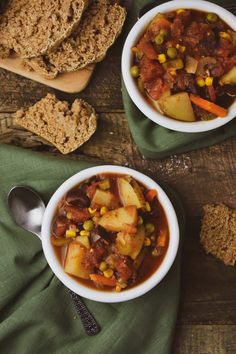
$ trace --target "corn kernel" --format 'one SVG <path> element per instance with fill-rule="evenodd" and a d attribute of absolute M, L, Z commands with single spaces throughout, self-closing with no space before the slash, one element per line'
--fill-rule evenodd
<path fill-rule="evenodd" d="M 155 227 L 154 224 L 150 223 L 148 223 L 145 225 L 145 229 L 146 233 L 150 235 L 151 234 L 155 231 Z"/>
<path fill-rule="evenodd" d="M 85 230 L 81 230 L 80 233 L 81 236 L 88 236 L 89 238 L 90 235 L 90 231 Z"/>
<path fill-rule="evenodd" d="M 107 269 L 107 264 L 104 260 L 103 262 L 101 262 L 99 266 L 99 270 L 103 272 Z"/>
<path fill-rule="evenodd" d="M 219 36 L 224 39 L 229 39 L 230 37 L 229 33 L 225 32 L 219 32 Z"/>
<path fill-rule="evenodd" d="M 70 229 L 68 230 L 66 230 L 66 238 L 71 238 L 76 237 L 76 230 Z"/>
<path fill-rule="evenodd" d="M 138 225 L 142 225 L 143 223 L 143 219 L 140 215 L 138 218 Z"/>
<path fill-rule="evenodd" d="M 144 241 L 145 246 L 150 246 L 151 244 L 151 242 L 150 238 L 146 237 Z"/>
<path fill-rule="evenodd" d="M 146 211 L 150 212 L 151 211 L 151 207 L 149 203 L 150 202 L 147 202 L 145 203 Z"/>
<path fill-rule="evenodd" d="M 112 277 L 114 272 L 113 271 L 113 270 L 109 268 L 110 269 L 105 270 L 103 273 L 106 278 L 108 278 Z"/>
<path fill-rule="evenodd" d="M 95 208 L 96 209 L 88 208 L 88 212 L 89 210 L 90 215 L 94 215 L 96 213 L 97 209 Z"/>
<path fill-rule="evenodd" d="M 122 289 L 127 287 L 127 284 L 124 280 L 120 278 L 119 280 L 118 278 L 118 284 Z"/>
<path fill-rule="evenodd" d="M 202 78 L 197 78 L 196 82 L 197 80 L 197 85 L 200 87 L 204 87 L 205 85 L 205 80 Z"/>
<path fill-rule="evenodd" d="M 100 210 L 100 214 L 103 215 L 106 213 L 107 213 L 108 210 L 107 207 L 103 206 Z"/>
<path fill-rule="evenodd" d="M 212 86 L 213 82 L 213 77 L 207 77 L 205 80 L 206 87 L 207 86 Z"/>
<path fill-rule="evenodd" d="M 121 286 L 117 285 L 115 289 L 116 292 L 120 292 L 122 290 Z"/>
<path fill-rule="evenodd" d="M 183 9 L 177 9 L 176 12 L 178 14 L 185 12 L 185 10 Z"/>
<path fill-rule="evenodd" d="M 184 53 L 186 51 L 186 47 L 184 46 L 179 45 L 181 44 L 176 44 L 176 49 L 177 49 L 182 53 Z"/>
<path fill-rule="evenodd" d="M 184 46 L 180 46 L 179 49 L 180 52 L 183 53 L 186 51 L 186 47 Z"/>
<path fill-rule="evenodd" d="M 100 218 L 96 216 L 95 215 L 92 219 L 94 223 L 97 223 L 98 222 Z"/>
<path fill-rule="evenodd" d="M 69 220 L 72 219 L 72 213 L 71 212 L 67 212 L 66 216 L 68 220 L 69 218 Z"/>
<path fill-rule="evenodd" d="M 83 228 L 88 231 L 89 231 L 93 230 L 94 226 L 94 222 L 91 220 L 86 220 L 83 224 Z"/>
<path fill-rule="evenodd" d="M 154 256 L 158 256 L 159 253 L 158 252 L 156 248 L 152 251 L 152 255 Z"/>
<path fill-rule="evenodd" d="M 158 56 L 158 60 L 161 64 L 166 62 L 166 55 L 164 54 L 159 54 Z"/>
<path fill-rule="evenodd" d="M 176 76 L 176 70 L 172 69 L 174 70 L 171 70 L 169 71 L 170 75 L 175 76 Z"/>

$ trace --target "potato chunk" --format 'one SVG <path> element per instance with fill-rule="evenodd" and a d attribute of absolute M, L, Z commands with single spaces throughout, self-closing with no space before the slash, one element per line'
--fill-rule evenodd
<path fill-rule="evenodd" d="M 236 84 L 236 66 L 234 66 L 234 67 L 221 77 L 220 82 L 220 84 L 224 85 L 227 84 Z"/>
<path fill-rule="evenodd" d="M 144 243 L 145 235 L 145 229 L 143 225 L 138 228 L 138 229 L 136 234 L 131 234 L 123 232 L 119 232 L 117 235 L 116 242 L 116 247 L 120 254 L 122 255 L 129 256 L 134 260 L 136 259 L 142 248 Z"/>
<path fill-rule="evenodd" d="M 159 104 L 161 109 L 164 113 L 165 114 L 170 117 L 181 121 L 192 122 L 196 120 L 195 116 L 190 99 L 188 93 L 184 92 L 179 93 L 159 100 Z"/>
<path fill-rule="evenodd" d="M 131 180 L 131 182 L 124 178 L 121 177 L 117 179 L 117 183 L 119 192 L 120 198 L 122 202 L 123 206 L 134 205 L 138 208 L 141 208 L 145 206 L 145 200 L 141 190 L 138 184 L 136 183 L 132 185 L 132 181 L 134 182 L 136 181 Z"/>
<path fill-rule="evenodd" d="M 85 269 L 84 264 L 84 260 L 86 253 L 86 248 L 82 246 L 78 243 L 75 241 L 69 244 L 65 262 L 65 265 L 64 269 L 66 273 L 85 279 L 89 279 L 89 275 L 91 271 L 87 269 Z"/>
<path fill-rule="evenodd" d="M 111 208 L 114 206 L 115 202 L 115 196 L 108 190 L 106 190 L 96 189 L 96 191 L 93 197 L 91 202 L 92 206 L 97 206 L 95 205 L 102 206 L 107 206 L 105 207 Z"/>
<path fill-rule="evenodd" d="M 137 210 L 136 206 L 127 206 L 125 207 L 124 207 L 109 211 L 102 216 L 99 221 L 99 225 L 106 229 L 107 231 L 116 232 L 122 231 L 134 233 L 136 232 L 137 218 Z"/>

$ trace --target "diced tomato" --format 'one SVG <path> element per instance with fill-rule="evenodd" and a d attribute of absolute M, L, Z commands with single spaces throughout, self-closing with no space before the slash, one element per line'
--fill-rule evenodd
<path fill-rule="evenodd" d="M 152 43 L 148 36 L 144 35 L 141 39 L 137 46 L 137 49 L 143 53 L 146 57 L 152 60 L 157 60 L 158 55 L 154 48 Z"/>
<path fill-rule="evenodd" d="M 161 77 L 164 72 L 164 70 L 161 64 L 157 61 L 151 60 L 148 58 L 144 56 L 141 60 L 140 63 L 140 74 L 141 78 L 144 83 L 147 82 L 153 81 L 155 78 L 160 77 Z"/>

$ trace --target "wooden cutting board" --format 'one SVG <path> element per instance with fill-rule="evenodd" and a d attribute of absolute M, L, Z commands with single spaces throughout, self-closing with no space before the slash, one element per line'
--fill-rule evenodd
<path fill-rule="evenodd" d="M 76 93 L 80 92 L 85 89 L 89 82 L 92 76 L 93 72 L 95 68 L 95 65 L 91 65 L 83 69 L 78 70 L 74 72 L 59 74 L 56 78 L 52 80 L 48 80 L 44 78 L 35 72 L 33 71 L 29 71 L 24 68 L 22 59 L 18 57 L 9 57 L 11 58 L 0 59 L 0 68 L 2 68 L 20 75 L 48 86 L 56 89 L 62 91 L 69 93 Z"/>

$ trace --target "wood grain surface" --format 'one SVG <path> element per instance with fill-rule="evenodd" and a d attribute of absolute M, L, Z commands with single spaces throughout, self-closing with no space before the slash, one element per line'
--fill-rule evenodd
<path fill-rule="evenodd" d="M 228 140 L 219 145 L 180 155 L 174 155 L 161 161 L 147 160 L 141 156 L 131 137 L 123 110 L 120 77 L 120 56 L 122 44 L 120 39 L 109 52 L 105 61 L 97 65 L 94 75 L 88 87 L 79 95 L 71 95 L 59 92 L 4 70 L 0 70 L 0 142 L 22 146 L 26 148 L 57 154 L 56 150 L 41 139 L 28 132 L 18 128 L 14 124 L 14 112 L 21 107 L 27 107 L 43 97 L 49 92 L 55 92 L 59 98 L 73 101 L 75 97 L 84 98 L 95 107 L 99 113 L 99 125 L 97 131 L 90 141 L 83 145 L 76 154 L 70 155 L 77 159 L 83 159 L 100 162 L 108 162 L 131 167 L 143 172 L 157 180 L 162 180 L 166 182 L 178 192 L 183 202 L 187 215 L 187 229 L 183 252 L 182 265 L 182 288 L 178 322 L 173 351 L 174 354 L 236 354 L 236 269 L 232 267 L 227 267 L 213 257 L 205 254 L 199 242 L 199 230 L 203 204 L 210 202 L 223 202 L 232 207 L 236 207 L 236 137 Z"/>

